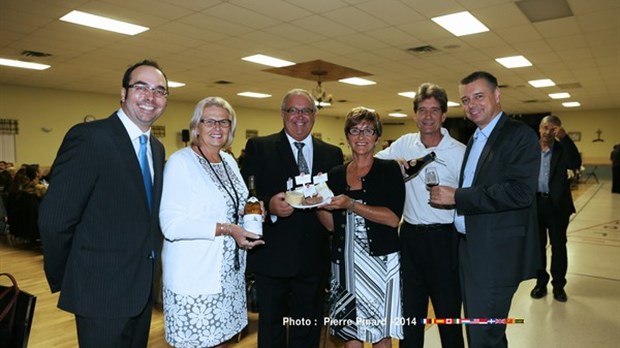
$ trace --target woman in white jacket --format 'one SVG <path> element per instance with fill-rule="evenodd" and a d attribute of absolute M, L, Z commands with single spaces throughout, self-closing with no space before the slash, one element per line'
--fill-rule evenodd
<path fill-rule="evenodd" d="M 245 230 L 241 224 L 241 214 L 248 196 L 248 191 L 233 157 L 224 151 L 233 142 L 236 125 L 236 114 L 228 102 L 220 97 L 207 97 L 197 104 L 190 122 L 191 145 L 173 154 L 166 163 L 164 174 L 164 185 L 160 213 L 161 227 L 165 238 L 162 252 L 163 276 L 163 295 L 166 341 L 174 347 L 225 347 L 227 341 L 247 326 L 247 310 L 245 288 L 245 276 L 246 250 L 264 243 L 256 235 Z"/>

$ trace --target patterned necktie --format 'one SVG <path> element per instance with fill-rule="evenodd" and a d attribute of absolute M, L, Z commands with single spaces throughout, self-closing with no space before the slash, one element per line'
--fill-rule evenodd
<path fill-rule="evenodd" d="M 151 209 L 152 201 L 152 182 L 150 168 L 148 161 L 147 154 L 147 145 L 148 139 L 147 135 L 142 135 L 139 137 L 140 143 L 140 147 L 138 155 L 143 178 L 143 182 L 144 184 L 147 197 L 147 201 L 149 206 L 149 210 Z"/>
<path fill-rule="evenodd" d="M 301 142 L 295 142 L 294 144 L 297 148 L 298 149 L 297 156 L 297 160 L 298 168 L 300 173 L 309 174 L 311 174 L 309 170 L 309 167 L 307 163 L 303 154 L 302 148 L 306 145 L 305 144 Z"/>

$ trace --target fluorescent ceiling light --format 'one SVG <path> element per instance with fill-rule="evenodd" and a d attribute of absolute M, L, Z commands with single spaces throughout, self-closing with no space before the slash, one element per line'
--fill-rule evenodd
<path fill-rule="evenodd" d="M 246 91 L 246 92 L 237 93 L 237 95 L 246 97 L 257 98 L 268 98 L 272 96 L 268 94 L 266 94 Z"/>
<path fill-rule="evenodd" d="M 415 99 L 416 92 L 410 91 L 406 92 L 404 92 L 398 93 L 398 95 L 409 98 L 413 99 L 414 97 Z"/>
<path fill-rule="evenodd" d="M 241 58 L 243 60 L 260 64 L 275 67 L 283 67 L 293 65 L 296 63 L 288 61 L 268 56 L 260 54 L 256 54 L 258 55 L 254 55 Z"/>
<path fill-rule="evenodd" d="M 81 25 L 127 35 L 135 35 L 143 32 L 149 30 L 149 28 L 100 16 L 95 15 L 79 11 L 72 11 L 59 19 L 63 21 Z"/>
<path fill-rule="evenodd" d="M 404 113 L 396 112 L 392 113 L 387 114 L 392 117 L 401 118 L 407 117 L 408 115 Z"/>
<path fill-rule="evenodd" d="M 168 81 L 168 87 L 171 88 L 175 88 L 182 87 L 186 85 L 185 83 L 172 81 Z"/>
<path fill-rule="evenodd" d="M 449 101 L 447 103 L 447 107 L 453 107 L 460 106 L 460 104 L 455 102 Z"/>
<path fill-rule="evenodd" d="M 13 67 L 30 69 L 37 70 L 44 70 L 50 68 L 50 65 L 35 63 L 19 61 L 20 60 L 14 60 L 10 59 L 0 58 L 0 65 L 8 66 Z"/>
<path fill-rule="evenodd" d="M 540 79 L 538 80 L 532 80 L 528 81 L 529 84 L 536 88 L 541 88 L 546 87 L 555 86 L 555 84 L 552 80 L 548 79 Z"/>
<path fill-rule="evenodd" d="M 494 59 L 500 64 L 507 68 L 516 68 L 523 67 L 532 66 L 532 63 L 523 56 L 519 55 L 520 56 L 514 56 L 499 58 Z"/>
<path fill-rule="evenodd" d="M 466 10 L 458 13 L 432 18 L 433 21 L 456 36 L 461 36 L 483 32 L 489 31 L 489 29 Z"/>
<path fill-rule="evenodd" d="M 570 98 L 570 94 L 565 92 L 560 92 L 562 93 L 554 93 L 548 94 L 549 97 L 553 99 L 563 99 Z"/>
<path fill-rule="evenodd" d="M 321 108 L 322 107 L 327 107 L 333 105 L 329 102 L 325 102 L 325 101 L 320 102 L 319 104 L 319 102 L 315 100 L 314 102 L 316 106 L 319 106 L 320 103 Z"/>
<path fill-rule="evenodd" d="M 340 79 L 339 82 L 360 86 L 374 85 L 376 82 L 369 80 L 364 79 L 355 77 L 352 78 Z"/>
<path fill-rule="evenodd" d="M 565 107 L 578 107 L 582 105 L 578 102 L 565 102 L 561 104 Z"/>

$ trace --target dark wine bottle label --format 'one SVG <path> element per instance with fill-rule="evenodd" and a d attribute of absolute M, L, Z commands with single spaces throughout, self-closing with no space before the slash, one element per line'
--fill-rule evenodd
<path fill-rule="evenodd" d="M 407 175 L 404 180 L 406 182 L 416 177 L 424 167 L 430 163 L 436 158 L 436 154 L 434 152 L 430 152 L 430 153 L 420 158 L 415 159 L 409 161 L 409 168 L 404 171 Z"/>

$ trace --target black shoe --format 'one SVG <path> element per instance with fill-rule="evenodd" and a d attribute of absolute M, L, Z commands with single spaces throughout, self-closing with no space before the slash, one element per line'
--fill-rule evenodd
<path fill-rule="evenodd" d="M 563 288 L 559 288 L 561 289 L 554 289 L 553 292 L 554 299 L 560 302 L 567 302 L 567 295 Z"/>
<path fill-rule="evenodd" d="M 531 291 L 530 296 L 535 299 L 540 299 L 545 296 L 547 295 L 547 291 L 546 287 L 541 287 L 537 286 Z"/>

